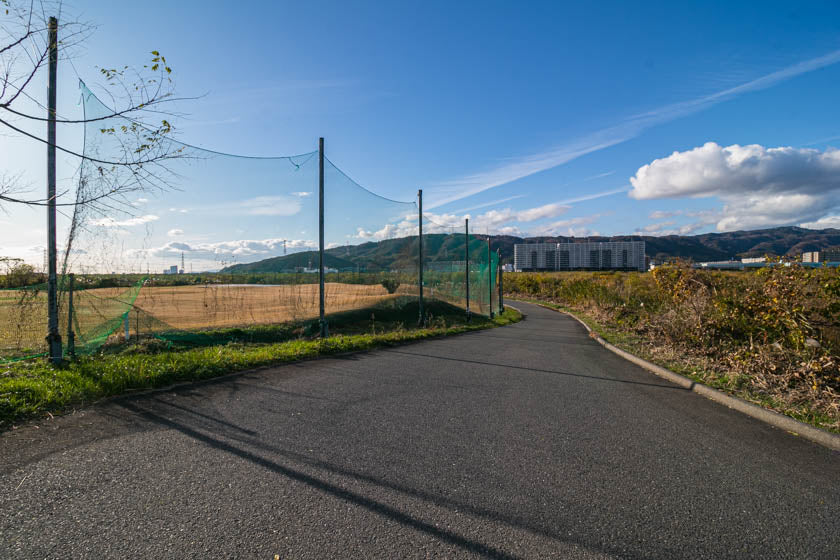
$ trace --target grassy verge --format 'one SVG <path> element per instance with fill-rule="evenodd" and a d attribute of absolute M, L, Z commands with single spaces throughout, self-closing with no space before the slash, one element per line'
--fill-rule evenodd
<path fill-rule="evenodd" d="M 540 305 L 560 311 L 573 314 L 603 339 L 619 348 L 681 375 L 752 403 L 783 414 L 808 424 L 833 433 L 840 433 L 840 429 L 836 428 L 836 419 L 805 404 L 792 405 L 773 398 L 769 395 L 750 390 L 747 379 L 740 379 L 740 375 L 717 371 L 681 353 L 661 348 L 654 348 L 641 337 L 631 331 L 622 329 L 617 325 L 599 322 L 583 310 L 572 308 L 548 301 L 518 297 L 517 300 Z"/>
<path fill-rule="evenodd" d="M 470 323 L 464 323 L 463 310 L 438 302 L 429 302 L 427 309 L 432 316 L 427 328 L 407 327 L 416 323 L 418 314 L 416 303 L 349 312 L 330 317 L 332 337 L 324 339 L 308 337 L 298 329 L 311 329 L 311 325 L 302 324 L 292 328 L 268 327 L 206 331 L 180 341 L 152 339 L 131 345 L 113 346 L 94 356 L 83 357 L 55 368 L 42 360 L 10 364 L 0 370 L 0 429 L 7 429 L 17 422 L 84 406 L 102 398 L 122 394 L 132 390 L 162 387 L 178 382 L 202 380 L 238 371 L 355 351 L 360 351 L 510 324 L 520 320 L 522 315 L 511 309 L 493 319 L 475 315 Z M 285 340 L 272 341 L 272 337 Z"/>

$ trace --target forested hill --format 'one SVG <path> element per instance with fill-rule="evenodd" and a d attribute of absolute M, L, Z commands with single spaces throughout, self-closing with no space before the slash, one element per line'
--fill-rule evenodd
<path fill-rule="evenodd" d="M 702 234 L 693 236 L 636 236 L 588 237 L 590 241 L 614 241 L 641 240 L 646 241 L 646 254 L 652 258 L 662 260 L 680 258 L 701 262 L 746 257 L 797 255 L 805 251 L 815 251 L 840 245 L 840 229 L 813 230 L 795 227 L 780 227 L 771 229 Z M 416 266 L 417 250 L 417 238 L 400 238 L 330 249 L 326 250 L 325 265 L 332 268 L 345 269 L 358 267 L 369 270 L 378 270 Z M 228 267 L 223 272 L 275 272 L 289 270 L 299 267 L 318 266 L 318 252 L 309 251 Z M 464 235 L 429 234 L 424 236 L 425 251 L 428 261 L 464 260 Z M 512 261 L 515 244 L 531 242 L 581 242 L 583 238 L 559 237 L 545 237 L 523 238 L 511 236 L 491 236 L 492 251 L 499 249 L 504 262 Z M 483 258 L 486 251 L 486 236 L 473 236 L 471 240 L 471 259 Z"/>
<path fill-rule="evenodd" d="M 589 241 L 615 241 L 642 240 L 646 242 L 646 254 L 652 258 L 661 259 L 685 258 L 700 262 L 746 257 L 797 255 L 805 251 L 814 251 L 840 245 L 840 229 L 813 230 L 795 227 L 780 227 L 770 229 L 721 233 L 710 233 L 692 236 L 640 236 L 588 237 Z M 416 242 L 405 239 L 394 239 L 341 248 L 330 249 L 328 253 L 362 264 L 374 263 L 379 266 L 387 267 L 394 262 L 416 262 Z M 432 261 L 462 260 L 464 253 L 464 237 L 439 234 L 424 235 L 426 257 Z M 514 244 L 533 242 L 566 242 L 583 241 L 583 238 L 561 237 L 544 237 L 524 238 L 512 236 L 492 236 L 492 250 L 500 249 L 504 261 L 512 260 Z M 471 253 L 477 254 L 486 249 L 473 240 Z M 481 240 L 486 240 L 486 236 L 478 236 Z"/>
<path fill-rule="evenodd" d="M 840 245 L 840 229 L 815 230 L 796 227 L 779 227 L 769 229 L 720 233 L 709 233 L 691 236 L 636 236 L 592 237 L 587 239 L 594 241 L 621 240 L 644 240 L 646 244 L 646 254 L 652 258 L 662 260 L 677 258 L 691 259 L 696 262 L 723 260 L 745 257 L 761 257 L 766 255 L 783 256 L 794 256 L 806 251 L 816 251 Z M 513 244 L 525 242 L 550 241 L 567 242 L 575 239 L 564 237 L 532 238 L 524 240 L 511 237 L 509 253 L 503 250 L 503 255 L 513 255 Z"/>
<path fill-rule="evenodd" d="M 221 269 L 220 273 L 253 273 L 276 272 L 286 272 L 293 271 L 297 268 L 317 268 L 319 261 L 318 251 L 306 251 L 262 260 L 257 262 L 232 265 Z M 353 268 L 354 263 L 328 253 L 325 257 L 325 266 L 340 269 Z"/>

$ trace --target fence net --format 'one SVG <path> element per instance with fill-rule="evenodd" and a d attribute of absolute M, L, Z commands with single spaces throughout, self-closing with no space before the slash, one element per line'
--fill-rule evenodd
<path fill-rule="evenodd" d="M 467 233 L 466 224 L 457 226 L 441 223 L 424 214 L 423 228 L 424 258 L 423 280 L 428 296 L 446 301 L 457 306 L 467 308 L 467 302 L 471 312 L 486 315 L 497 310 L 498 303 L 497 282 L 498 256 L 495 251 L 488 250 L 487 236 L 479 236 Z M 467 262 L 469 262 L 469 281 L 467 281 Z"/>
<path fill-rule="evenodd" d="M 82 83 L 82 101 L 85 117 L 84 158 L 80 165 L 74 212 L 68 216 L 67 237 L 61 248 L 59 287 L 60 330 L 66 346 L 69 331 L 74 333 L 77 353 L 92 353 L 109 341 L 137 335 L 167 340 L 186 340 L 204 337 L 208 331 L 235 333 L 241 327 L 276 326 L 309 333 L 320 312 L 319 259 L 319 151 L 281 157 L 248 157 L 225 154 L 188 145 L 117 115 Z M 395 201 L 366 190 L 328 159 L 324 158 L 325 311 L 326 315 L 417 300 L 419 289 L 418 207 L 416 201 Z M 488 252 L 486 238 L 467 237 L 463 228 L 436 224 L 424 218 L 425 296 L 466 308 L 468 284 L 471 312 L 489 315 L 495 300 L 497 254 Z M 47 325 L 46 284 L 34 282 L 21 289 L 0 290 L 0 362 L 44 355 Z M 69 317 L 69 274 L 75 277 L 72 321 Z M 469 252 L 468 282 L 465 259 Z"/>

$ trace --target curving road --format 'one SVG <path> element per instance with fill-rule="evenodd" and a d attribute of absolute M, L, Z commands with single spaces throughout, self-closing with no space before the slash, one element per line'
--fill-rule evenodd
<path fill-rule="evenodd" d="M 264 369 L 207 383 L 119 399 L 57 420 L 30 425 L 0 436 L 0 558 L 229 558 L 465 557 L 526 558 L 837 558 L 840 547 L 840 454 L 775 429 L 668 383 L 602 349 L 572 318 L 522 303 L 527 319 L 514 326 L 362 354 Z"/>

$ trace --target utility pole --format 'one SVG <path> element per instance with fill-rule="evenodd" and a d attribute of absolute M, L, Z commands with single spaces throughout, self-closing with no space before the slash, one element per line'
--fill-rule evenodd
<path fill-rule="evenodd" d="M 470 276 L 469 253 L 469 220 L 467 217 L 465 220 L 465 273 L 466 308 L 467 320 L 469 322 L 471 318 L 470 303 Z"/>
<path fill-rule="evenodd" d="M 423 243 L 422 222 L 423 218 L 422 203 L 422 189 L 418 189 L 419 211 L 419 220 L 418 218 L 419 228 L 418 258 L 419 270 L 419 323 L 421 326 L 425 323 L 424 319 L 423 298 Z"/>
<path fill-rule="evenodd" d="M 325 286 L 324 263 L 324 137 L 319 138 L 319 281 L 320 289 L 319 293 L 320 305 L 320 336 L 323 338 L 329 337 L 327 324 L 325 318 Z"/>
<path fill-rule="evenodd" d="M 495 314 L 493 309 L 492 302 L 493 289 L 492 278 L 492 263 L 491 242 L 491 238 L 488 232 L 487 244 L 488 266 L 488 299 L 489 315 L 492 320 Z"/>
<path fill-rule="evenodd" d="M 57 287 L 56 206 L 56 147 L 57 69 L 58 56 L 57 41 L 57 21 L 56 17 L 50 17 L 48 29 L 49 53 L 48 100 L 47 193 L 48 259 L 48 334 L 46 338 L 48 346 L 49 358 L 53 364 L 59 364 L 62 359 L 62 343 L 59 331 Z"/>

